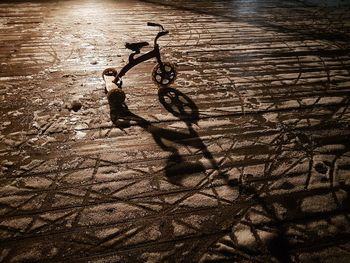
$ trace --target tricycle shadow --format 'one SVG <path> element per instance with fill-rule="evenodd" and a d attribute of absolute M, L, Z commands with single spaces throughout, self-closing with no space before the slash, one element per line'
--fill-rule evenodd
<path fill-rule="evenodd" d="M 213 177 L 218 175 L 223 177 L 229 184 L 228 177 L 225 172 L 221 170 L 220 166 L 199 135 L 193 126 L 199 121 L 199 115 L 198 108 L 194 102 L 185 94 L 175 88 L 167 87 L 161 87 L 158 92 L 159 101 L 164 107 L 164 108 L 186 124 L 187 132 L 180 131 L 175 129 L 162 128 L 147 120 L 142 117 L 135 114 L 130 111 L 125 103 L 121 103 L 115 100 L 109 100 L 110 110 L 110 117 L 115 126 L 119 128 L 125 128 L 137 125 L 151 134 L 154 140 L 161 149 L 170 153 L 165 165 L 165 174 L 170 183 L 177 185 L 182 186 L 184 178 L 197 173 L 204 173 L 208 171 L 209 176 L 206 180 L 212 181 Z M 186 157 L 180 154 L 180 145 L 197 149 L 199 153 L 207 160 L 206 164 L 199 162 L 186 161 Z"/>

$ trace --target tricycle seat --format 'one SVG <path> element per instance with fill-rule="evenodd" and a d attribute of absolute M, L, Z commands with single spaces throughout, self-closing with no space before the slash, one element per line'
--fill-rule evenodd
<path fill-rule="evenodd" d="M 139 52 L 142 47 L 149 45 L 149 43 L 147 42 L 139 42 L 135 43 L 127 43 L 126 42 L 125 47 L 135 52 Z"/>

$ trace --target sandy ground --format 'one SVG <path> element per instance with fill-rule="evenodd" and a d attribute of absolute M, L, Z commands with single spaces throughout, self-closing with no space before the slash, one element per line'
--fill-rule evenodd
<path fill-rule="evenodd" d="M 327 9 L 314 7 L 295 1 L 260 0 L 254 1 L 152 1 L 73 0 L 69 1 L 1 1 L 0 6 L 0 165 L 0 262 L 350 262 L 350 224 L 349 220 L 350 154 L 350 72 L 350 12 L 346 9 Z M 124 42 L 147 41 L 151 44 L 141 50 L 150 52 L 157 29 L 145 26 L 148 21 L 161 23 L 171 33 L 159 40 L 163 60 L 176 64 L 178 77 L 171 87 L 160 89 L 150 80 L 155 61 L 147 61 L 128 72 L 122 81 L 126 99 L 124 106 L 108 104 L 101 75 L 105 68 L 114 67 L 118 70 L 127 63 L 130 51 L 124 48 Z"/>

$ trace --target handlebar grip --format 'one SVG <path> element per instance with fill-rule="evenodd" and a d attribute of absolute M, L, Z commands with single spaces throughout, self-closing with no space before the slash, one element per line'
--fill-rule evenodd
<path fill-rule="evenodd" d="M 148 22 L 147 25 L 149 26 L 160 27 L 164 32 L 164 28 L 161 24 L 150 22 Z"/>
<path fill-rule="evenodd" d="M 147 22 L 147 26 L 162 26 L 156 23 L 151 22 Z"/>

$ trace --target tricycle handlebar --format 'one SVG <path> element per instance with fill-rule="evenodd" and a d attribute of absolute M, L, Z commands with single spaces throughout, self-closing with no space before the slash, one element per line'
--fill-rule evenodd
<path fill-rule="evenodd" d="M 164 28 L 161 24 L 150 22 L 149 22 L 148 21 L 147 26 L 160 27 L 164 32 Z"/>

